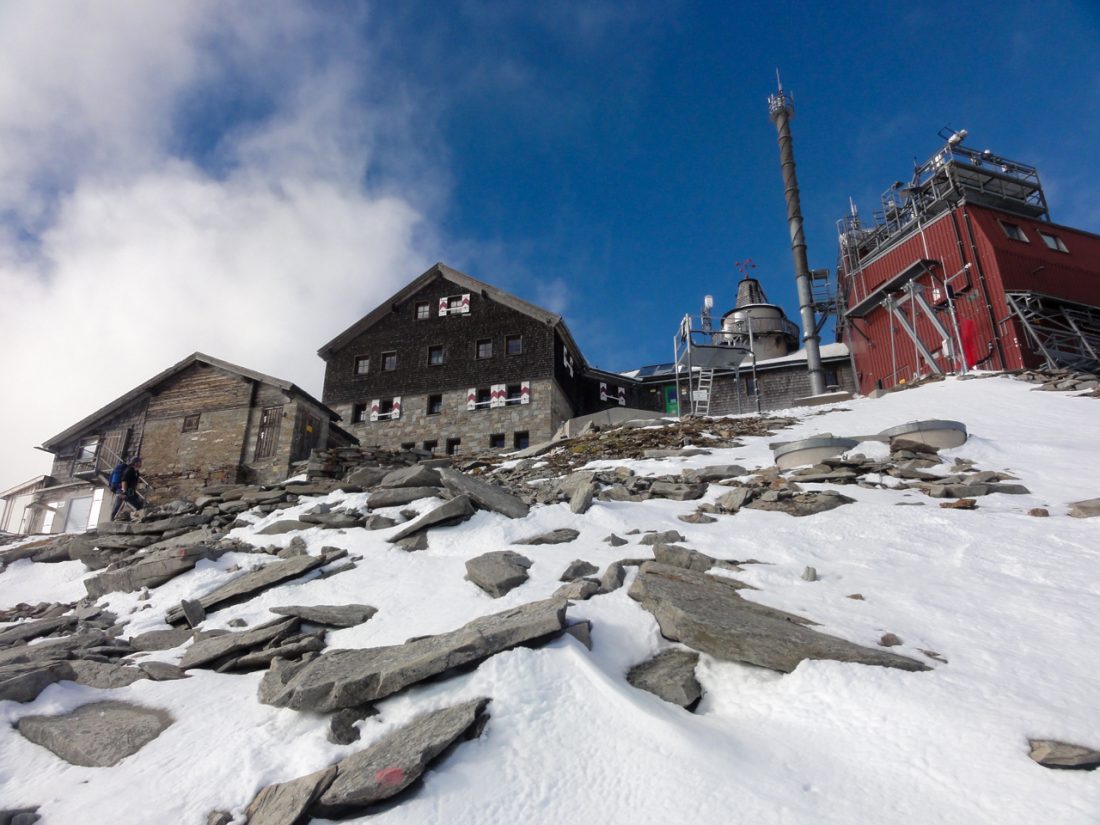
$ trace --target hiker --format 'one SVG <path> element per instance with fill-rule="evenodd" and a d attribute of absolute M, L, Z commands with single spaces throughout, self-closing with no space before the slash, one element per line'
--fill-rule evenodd
<path fill-rule="evenodd" d="M 140 510 L 144 506 L 144 502 L 137 492 L 137 486 L 139 479 L 139 472 L 142 461 L 141 456 L 136 456 L 127 461 L 120 462 L 112 473 L 111 480 L 111 490 L 116 494 L 111 514 L 111 521 L 115 520 L 124 503 L 128 504 L 135 510 Z"/>

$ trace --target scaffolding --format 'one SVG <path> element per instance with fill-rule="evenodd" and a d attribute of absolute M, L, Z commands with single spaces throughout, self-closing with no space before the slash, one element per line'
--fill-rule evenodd
<path fill-rule="evenodd" d="M 740 372 L 746 358 L 751 358 L 756 413 L 760 411 L 759 385 L 756 380 L 756 359 L 753 353 L 751 324 L 749 329 L 750 347 L 733 346 L 721 332 L 714 332 L 706 309 L 697 327 L 691 314 L 685 314 L 674 338 L 674 365 L 678 400 L 683 398 L 682 384 L 686 384 L 690 414 L 706 416 L 710 413 L 715 378 L 732 374 L 736 390 L 737 412 L 742 413 L 742 398 L 740 388 Z"/>
<path fill-rule="evenodd" d="M 1007 292 L 1006 297 L 1010 313 L 1021 323 L 1034 352 L 1043 358 L 1045 366 L 1050 369 L 1065 368 L 1094 372 L 1100 371 L 1100 309 L 1032 292 Z"/>

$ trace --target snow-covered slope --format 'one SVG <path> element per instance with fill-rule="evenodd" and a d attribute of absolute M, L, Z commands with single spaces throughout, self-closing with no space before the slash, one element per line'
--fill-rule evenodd
<path fill-rule="evenodd" d="M 914 419 L 943 418 L 966 422 L 970 441 L 941 455 L 974 460 L 980 469 L 1010 471 L 1032 494 L 985 496 L 974 511 L 943 509 L 917 491 L 840 487 L 857 503 L 805 518 L 748 509 L 699 526 L 678 521 L 696 502 L 600 502 L 578 516 L 565 503 L 538 507 L 516 521 L 483 510 L 459 526 L 433 529 L 428 550 L 409 554 L 384 541 L 388 531 L 314 529 L 250 540 L 280 547 L 301 535 L 312 553 L 333 544 L 363 557 L 355 569 L 330 578 L 306 577 L 210 615 L 203 628 L 269 622 L 274 605 L 367 603 L 380 609 L 370 622 L 328 633 L 328 649 L 380 646 L 455 629 L 472 619 L 552 595 L 568 562 L 581 557 L 602 568 L 619 559 L 651 556 L 631 530 L 680 530 L 687 546 L 720 559 L 758 559 L 735 576 L 759 589 L 741 595 L 816 620 L 825 632 L 871 647 L 888 631 L 903 641 L 891 650 L 934 666 L 923 674 L 828 661 L 804 661 L 789 675 L 703 656 L 697 674 L 705 694 L 694 714 L 628 685 L 626 670 L 667 646 L 652 616 L 626 594 L 637 568 L 629 568 L 627 587 L 570 606 L 569 620 L 591 620 L 593 650 L 567 636 L 538 649 L 519 648 L 491 657 L 472 672 L 410 688 L 378 703 L 380 713 L 362 722 L 362 741 L 338 746 L 327 741 L 328 716 L 259 704 L 256 692 L 263 672 L 240 675 L 191 670 L 191 678 L 99 690 L 64 681 L 51 686 L 31 703 L 0 702 L 0 809 L 36 805 L 46 823 L 203 823 L 211 810 L 241 814 L 260 788 L 318 770 L 355 752 L 422 712 L 482 696 L 493 697 L 483 735 L 455 749 L 401 802 L 354 821 L 471 825 L 569 822 L 684 823 L 1094 823 L 1100 820 L 1100 772 L 1046 770 L 1027 757 L 1029 737 L 1100 745 L 1100 645 L 1095 627 L 1100 610 L 1100 519 L 1068 518 L 1067 503 L 1100 495 L 1100 405 L 1092 399 L 1032 391 L 1031 385 L 998 377 L 938 383 L 874 400 L 857 399 L 832 408 L 789 411 L 801 421 L 781 437 L 864 434 Z M 51 715 L 109 697 L 170 710 L 176 720 L 159 737 L 112 768 L 73 767 L 9 727 L 25 715 Z M 153 590 L 148 600 L 117 592 L 101 599 L 134 634 L 164 627 L 164 611 L 221 584 L 232 565 L 253 566 L 264 556 L 229 553 Z M 0 609 L 22 601 L 71 601 L 82 596 L 83 565 L 16 562 L 0 575 Z M 495 600 L 464 579 L 466 559 L 505 548 L 520 549 L 534 562 L 528 583 Z M 640 474 L 663 474 L 715 464 L 771 465 L 767 439 L 747 439 L 745 446 L 684 459 L 623 461 Z M 561 526 L 581 532 L 568 544 L 515 548 L 510 541 Z M 317 505 L 314 498 L 233 533 L 248 540 L 259 526 Z M 366 494 L 331 494 L 325 500 L 345 506 L 365 504 Z M 183 648 L 147 654 L 143 658 L 178 663 Z M 632 541 L 614 548 L 602 540 L 612 532 Z M 807 564 L 817 568 L 819 581 L 802 580 Z M 1049 509 L 1049 519 L 1027 515 L 1037 506 Z"/>

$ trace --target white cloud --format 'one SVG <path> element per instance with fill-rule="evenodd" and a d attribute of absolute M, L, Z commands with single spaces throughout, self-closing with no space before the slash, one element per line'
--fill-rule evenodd
<path fill-rule="evenodd" d="M 397 146 L 414 109 L 407 99 L 383 108 L 365 106 L 371 73 L 352 20 L 316 18 L 307 7 L 281 3 L 7 3 L 0 12 L 0 383 L 7 402 L 0 411 L 0 490 L 48 469 L 48 461 L 30 448 L 195 350 L 277 375 L 319 394 L 324 367 L 315 350 L 428 265 L 432 228 L 416 183 L 387 179 L 382 187 L 365 187 L 380 134 Z M 212 131 L 213 125 L 182 116 L 201 111 L 208 96 L 233 125 L 200 136 L 210 144 L 204 159 L 196 159 L 180 126 Z M 239 99 L 255 105 L 258 114 L 237 119 L 230 103 Z M 395 157 L 388 168 L 424 170 L 424 162 Z"/>

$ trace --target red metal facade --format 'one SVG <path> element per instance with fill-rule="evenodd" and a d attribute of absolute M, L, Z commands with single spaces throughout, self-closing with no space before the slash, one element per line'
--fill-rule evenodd
<path fill-rule="evenodd" d="M 852 275 L 847 303 L 849 310 L 918 261 L 934 261 L 934 267 L 913 280 L 929 304 L 934 304 L 941 324 L 954 336 L 942 282 L 970 265 L 969 270 L 953 280 L 955 313 L 961 326 L 972 332 L 979 366 L 984 369 L 1015 369 L 1038 364 L 1017 321 L 1010 316 L 1005 291 L 1028 291 L 1092 306 L 1100 306 L 1100 237 L 1082 231 L 979 206 L 963 204 L 947 210 L 904 237 Z M 851 350 L 861 393 L 888 387 L 932 372 L 894 315 L 876 303 L 863 317 L 848 316 L 844 336 Z M 958 368 L 934 325 L 910 302 L 902 311 L 944 373 Z M 1059 237 L 1067 251 L 1049 248 L 1038 232 Z M 1020 228 L 1018 233 L 1004 227 L 1007 223 Z M 1027 240 L 1014 239 L 1009 234 L 1022 234 Z"/>

